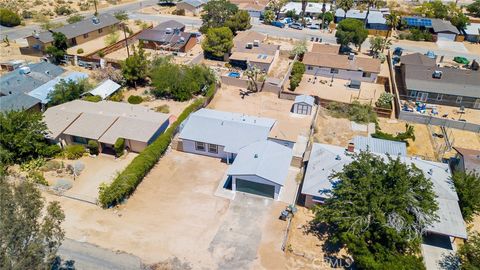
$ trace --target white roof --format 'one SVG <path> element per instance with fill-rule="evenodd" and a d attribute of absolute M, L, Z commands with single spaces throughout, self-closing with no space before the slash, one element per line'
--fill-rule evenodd
<path fill-rule="evenodd" d="M 284 5 L 281 12 L 284 13 L 291 10 L 294 10 L 297 15 L 301 13 L 302 11 L 302 7 L 300 2 L 288 2 L 288 3 Z M 306 8 L 306 13 L 322 13 L 322 7 L 323 3 L 308 2 Z M 330 11 L 331 5 L 327 3 L 325 9 L 326 7 L 326 12 Z"/>
<path fill-rule="evenodd" d="M 209 109 L 202 109 L 191 114 L 184 124 L 179 136 L 180 139 L 210 143 L 224 146 L 224 151 L 231 153 L 237 153 L 243 147 L 257 141 L 263 141 L 267 139 L 270 131 L 276 121 L 268 118 L 263 118 L 234 113 L 218 111 Z"/>
<path fill-rule="evenodd" d="M 386 20 L 383 13 L 379 11 L 370 11 L 369 15 L 368 16 L 367 21 L 370 25 L 372 23 L 379 24 L 386 24 Z"/>
<path fill-rule="evenodd" d="M 256 142 L 244 147 L 240 149 L 233 163 L 228 170 L 228 175 L 256 175 L 269 181 L 283 186 L 288 174 L 288 170 L 292 159 L 292 149 L 272 141 L 266 140 L 267 141 Z"/>
<path fill-rule="evenodd" d="M 97 95 L 104 99 L 108 97 L 119 89 L 121 88 L 121 86 L 115 82 L 109 79 L 100 84 L 92 90 L 89 93 L 95 96 Z"/>
<path fill-rule="evenodd" d="M 439 208 L 437 214 L 440 219 L 429 227 L 428 231 L 439 234 L 454 236 L 466 239 L 467 235 L 464 221 L 458 205 L 458 197 L 451 181 L 451 173 L 448 164 L 441 163 L 422 160 L 423 159 L 400 156 L 400 160 L 407 165 L 413 165 L 422 170 L 426 178 L 432 181 L 434 191 L 437 196 L 437 200 Z M 351 156 L 347 154 L 345 148 L 331 145 L 314 143 L 312 148 L 302 189 L 303 194 L 327 198 L 332 195 L 327 192 L 332 190 L 332 183 L 329 179 L 329 176 L 336 172 L 343 170 L 344 165 L 349 164 L 352 160 Z M 374 153 L 382 158 L 387 159 L 385 154 Z"/>
<path fill-rule="evenodd" d="M 49 102 L 48 94 L 53 91 L 55 87 L 62 79 L 68 82 L 68 81 L 72 80 L 73 81 L 77 81 L 81 79 L 88 78 L 88 74 L 80 72 L 71 72 L 62 75 L 51 80 L 44 84 L 29 92 L 28 95 L 29 95 L 38 99 L 41 100 L 41 103 L 45 104 Z"/>
<path fill-rule="evenodd" d="M 346 17 L 348 18 L 365 19 L 366 17 L 366 11 L 357 10 L 353 9 L 351 9 L 347 11 L 347 13 Z M 345 11 L 342 9 L 340 8 L 336 10 L 335 15 L 337 17 L 345 17 Z M 371 10 L 370 12 L 372 12 Z"/>
<path fill-rule="evenodd" d="M 312 96 L 306 95 L 299 95 L 295 97 L 295 99 L 294 103 L 305 103 L 311 106 L 315 105 L 314 104 L 314 98 Z"/>
<path fill-rule="evenodd" d="M 363 151 L 369 150 L 370 152 L 386 154 L 393 156 L 401 155 L 402 156 L 407 156 L 406 143 L 375 138 L 362 136 L 355 136 L 353 140 L 356 149 Z"/>
<path fill-rule="evenodd" d="M 468 25 L 467 25 L 464 31 L 468 35 L 480 35 L 480 23 L 472 23 Z"/>

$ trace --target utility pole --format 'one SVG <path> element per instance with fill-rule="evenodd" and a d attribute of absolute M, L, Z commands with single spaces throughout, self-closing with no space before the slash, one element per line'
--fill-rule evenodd
<path fill-rule="evenodd" d="M 128 44 L 128 41 L 126 33 L 125 25 L 126 24 L 122 23 L 123 32 L 124 32 L 125 41 L 127 52 L 127 57 L 129 57 L 130 56 Z"/>
<path fill-rule="evenodd" d="M 322 21 L 321 26 L 322 32 L 323 32 L 325 25 L 324 27 L 325 21 L 323 20 L 325 20 L 326 4 L 326 0 L 323 0 L 322 9 Z"/>
<path fill-rule="evenodd" d="M 94 0 L 94 4 L 95 10 L 94 16 L 97 17 L 98 15 L 97 3 L 96 0 Z"/>

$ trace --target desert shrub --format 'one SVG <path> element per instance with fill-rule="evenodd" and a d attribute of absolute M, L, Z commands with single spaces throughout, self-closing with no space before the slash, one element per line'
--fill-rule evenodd
<path fill-rule="evenodd" d="M 20 16 L 11 10 L 3 8 L 0 8 L 0 25 L 10 27 L 16 26 L 21 24 L 21 20 Z"/>
<path fill-rule="evenodd" d="M 128 98 L 128 103 L 133 104 L 139 104 L 143 102 L 143 98 L 140 96 L 133 95 Z"/>
<path fill-rule="evenodd" d="M 84 52 L 85 51 L 81 48 L 78 48 L 77 50 L 77 54 L 83 54 Z"/>
<path fill-rule="evenodd" d="M 116 102 L 120 102 L 123 101 L 124 96 L 122 91 L 120 90 L 118 91 L 114 94 L 109 97 L 108 100 Z"/>
<path fill-rule="evenodd" d="M 95 102 L 95 103 L 100 101 L 102 100 L 101 96 L 95 95 L 96 96 L 92 96 L 88 95 L 90 96 L 85 96 L 81 99 L 83 100 L 91 102 Z"/>
<path fill-rule="evenodd" d="M 90 154 L 93 155 L 98 155 L 99 153 L 99 145 L 97 141 L 93 140 L 89 140 L 87 146 L 88 149 Z"/>
<path fill-rule="evenodd" d="M 29 181 L 30 181 L 34 183 L 43 185 L 48 186 L 49 184 L 48 182 L 43 175 L 42 172 L 37 171 L 33 171 L 29 173 L 27 177 Z"/>
<path fill-rule="evenodd" d="M 81 145 L 68 145 L 65 149 L 64 153 L 66 158 L 72 160 L 82 157 L 85 152 L 85 147 Z"/>
<path fill-rule="evenodd" d="M 43 166 L 45 165 L 46 161 L 44 158 L 36 158 L 20 164 L 20 170 L 26 172 L 30 172 L 38 170 Z"/>
<path fill-rule="evenodd" d="M 117 138 L 117 139 L 114 145 L 114 149 L 117 157 L 119 157 L 123 155 L 125 147 L 125 139 L 121 138 Z"/>
<path fill-rule="evenodd" d="M 49 160 L 39 169 L 42 171 L 55 171 L 60 169 L 63 168 L 63 163 L 55 160 Z"/>
<path fill-rule="evenodd" d="M 300 83 L 302 79 L 303 75 L 305 71 L 305 66 L 302 62 L 296 61 L 293 64 L 292 70 L 290 76 L 290 90 L 293 91 L 297 88 Z"/>
<path fill-rule="evenodd" d="M 30 19 L 33 18 L 34 13 L 32 11 L 28 10 L 23 10 L 21 16 L 22 14 L 22 18 L 26 19 Z"/>
<path fill-rule="evenodd" d="M 183 9 L 177 9 L 173 11 L 172 12 L 173 15 L 185 16 L 185 10 Z"/>
<path fill-rule="evenodd" d="M 100 185 L 99 197 L 99 201 L 103 207 L 109 207 L 120 203 L 127 197 L 132 194 L 148 172 L 149 172 L 167 150 L 175 131 L 182 122 L 193 112 L 202 107 L 203 103 L 213 97 L 215 90 L 215 84 L 211 84 L 206 92 L 205 97 L 196 100 L 183 111 L 175 122 L 151 144 L 144 149 L 125 169 L 125 170 L 118 174 L 110 185 L 104 184 Z"/>
<path fill-rule="evenodd" d="M 415 141 L 415 135 L 414 126 L 407 124 L 406 124 L 405 128 L 406 128 L 405 132 L 397 133 L 399 134 L 395 135 L 383 132 L 381 130 L 377 125 L 376 130 L 376 132 L 370 135 L 374 138 L 375 138 L 394 141 L 405 142 L 408 147 L 409 145 L 408 139 Z"/>
<path fill-rule="evenodd" d="M 66 5 L 61 5 L 56 7 L 55 6 L 54 12 L 58 15 L 62 16 L 63 15 L 69 15 L 75 12 L 76 11 L 72 8 Z"/>
<path fill-rule="evenodd" d="M 113 33 L 108 34 L 105 40 L 105 45 L 109 46 L 115 44 L 119 39 L 119 33 L 115 32 L 111 32 Z"/>
<path fill-rule="evenodd" d="M 100 58 L 103 58 L 105 55 L 106 54 L 102 51 L 100 51 L 97 53 Z"/>
<path fill-rule="evenodd" d="M 382 108 L 391 109 L 392 107 L 393 95 L 390 93 L 385 92 L 383 93 L 382 93 L 376 103 L 376 106 Z"/>
<path fill-rule="evenodd" d="M 68 19 L 67 17 L 67 21 L 70 25 L 71 24 L 82 21 L 85 17 L 83 15 L 77 14 L 73 14 L 75 15 L 71 15 Z"/>
<path fill-rule="evenodd" d="M 165 104 L 160 106 L 159 106 L 155 108 L 156 113 L 157 112 L 164 113 L 168 113 L 170 112 L 169 107 L 169 106 Z"/>
<path fill-rule="evenodd" d="M 360 123 L 368 123 L 372 122 L 376 123 L 377 119 L 376 113 L 373 109 L 373 107 L 367 104 L 361 104 L 355 100 L 352 104 L 345 104 L 334 102 L 329 103 L 326 107 L 329 112 L 331 116 L 338 118 L 347 118 L 352 121 Z"/>

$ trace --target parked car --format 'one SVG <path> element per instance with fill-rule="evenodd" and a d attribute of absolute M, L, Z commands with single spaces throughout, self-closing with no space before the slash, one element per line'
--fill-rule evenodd
<path fill-rule="evenodd" d="M 293 23 L 289 25 L 289 27 L 294 29 L 301 30 L 303 29 L 303 26 L 299 23 Z"/>
<path fill-rule="evenodd" d="M 307 24 L 307 27 L 311 29 L 320 29 L 320 24 L 314 23 L 310 24 Z"/>
<path fill-rule="evenodd" d="M 273 21 L 271 24 L 276 27 L 283 28 L 285 27 L 285 24 L 279 21 Z"/>
<path fill-rule="evenodd" d="M 287 17 L 282 20 L 280 21 L 285 24 L 289 24 L 293 23 L 293 22 L 292 18 L 288 17 Z"/>

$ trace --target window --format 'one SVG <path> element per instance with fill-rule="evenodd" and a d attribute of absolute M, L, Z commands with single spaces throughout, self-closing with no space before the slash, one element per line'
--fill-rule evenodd
<path fill-rule="evenodd" d="M 438 94 L 436 100 L 438 101 L 442 101 L 443 99 L 443 94 Z"/>
<path fill-rule="evenodd" d="M 456 103 L 461 103 L 462 101 L 462 97 L 461 96 L 457 96 L 456 101 Z"/>
<path fill-rule="evenodd" d="M 415 96 L 416 98 L 417 92 L 417 91 L 410 91 L 410 97 L 414 98 Z"/>
<path fill-rule="evenodd" d="M 87 139 L 82 137 L 72 136 L 74 138 L 72 138 L 74 143 L 83 144 L 87 144 L 88 142 L 88 140 Z"/>
<path fill-rule="evenodd" d="M 201 142 L 195 142 L 195 147 L 197 151 L 205 151 L 205 143 Z"/>
<path fill-rule="evenodd" d="M 309 70 L 313 70 L 313 66 L 307 66 L 308 71 Z"/>
<path fill-rule="evenodd" d="M 369 72 L 363 72 L 362 77 L 366 77 L 367 78 L 371 77 L 371 73 Z"/>
<path fill-rule="evenodd" d="M 88 33 L 87 33 L 83 35 L 83 38 L 88 38 Z"/>
<path fill-rule="evenodd" d="M 303 114 L 307 115 L 308 114 L 309 106 L 304 104 L 297 104 L 297 113 L 299 114 Z"/>
<path fill-rule="evenodd" d="M 103 28 L 99 29 L 98 28 L 98 33 L 102 33 L 103 32 Z"/>
<path fill-rule="evenodd" d="M 209 153 L 213 153 L 217 154 L 218 152 L 218 146 L 214 144 L 209 144 L 208 151 Z"/>
<path fill-rule="evenodd" d="M 339 72 L 339 70 L 335 68 L 331 68 L 330 73 L 333 74 L 338 74 Z"/>

